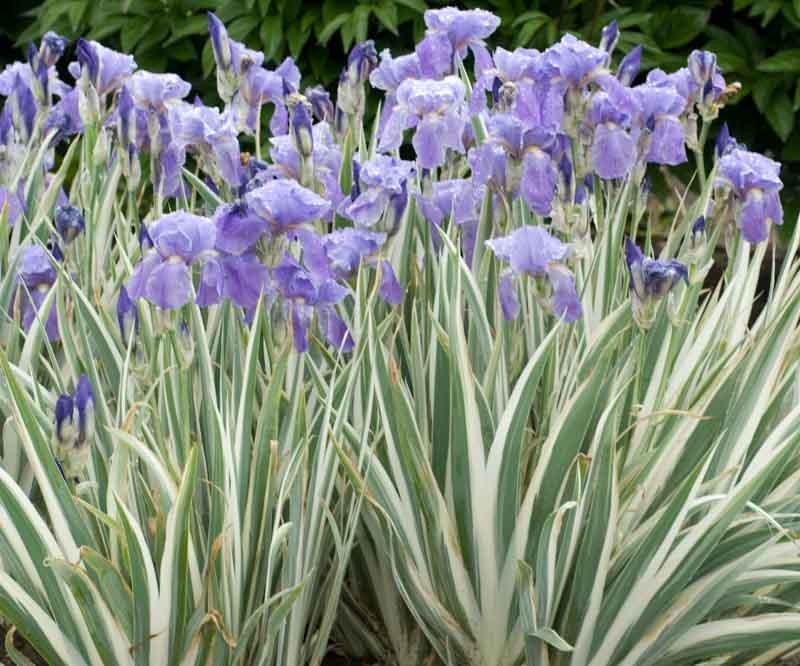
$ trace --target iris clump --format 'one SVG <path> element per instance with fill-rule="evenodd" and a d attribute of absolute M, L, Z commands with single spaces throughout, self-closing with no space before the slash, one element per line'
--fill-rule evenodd
<path fill-rule="evenodd" d="M 257 14 L 239 17 L 229 27 L 212 12 L 206 17 L 220 103 L 212 107 L 175 74 L 147 71 L 130 56 L 81 38 L 74 45 L 50 32 L 0 79 L 0 415 L 0 612 L 50 663 L 321 664 L 332 645 L 359 663 L 458 664 L 473 666 L 697 663 L 720 656 L 739 664 L 776 659 L 798 648 L 797 568 L 800 414 L 797 404 L 800 262 L 789 257 L 765 282 L 757 280 L 774 226 L 783 223 L 781 166 L 712 126 L 734 92 L 712 52 L 693 51 L 678 71 L 643 71 L 643 47 L 618 53 L 629 41 L 615 22 L 601 28 L 596 45 L 567 34 L 544 50 L 494 47 L 499 19 L 490 12 L 446 7 L 424 12 L 424 33 L 412 53 L 378 52 L 370 39 L 353 46 L 334 90 L 308 85 L 291 57 L 280 63 L 236 40 Z M 391 13 L 380 3 L 352 10 L 369 10 L 391 23 Z M 656 196 L 665 182 L 680 204 Z M 307 29 L 311 12 L 286 34 Z"/>

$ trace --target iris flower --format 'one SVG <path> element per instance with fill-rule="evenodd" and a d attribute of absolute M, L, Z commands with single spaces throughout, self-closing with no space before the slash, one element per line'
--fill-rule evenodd
<path fill-rule="evenodd" d="M 126 287 L 132 300 L 146 299 L 163 309 L 173 309 L 183 306 L 191 300 L 192 292 L 191 266 L 203 260 L 208 252 L 215 248 L 216 230 L 212 220 L 183 211 L 178 211 L 164 216 L 148 227 L 147 234 L 153 246 L 136 268 Z"/>
<path fill-rule="evenodd" d="M 715 183 L 716 187 L 732 193 L 736 206 L 736 221 L 745 240 L 750 243 L 757 244 L 767 239 L 770 224 L 783 224 L 783 213 L 779 192 L 784 187 L 779 176 L 780 164 L 760 154 L 739 147 L 729 150 L 718 161 L 718 175 Z"/>
<path fill-rule="evenodd" d="M 500 288 L 501 305 L 505 319 L 513 319 L 518 315 L 520 307 L 516 296 L 513 279 L 518 276 L 524 274 L 537 278 L 547 278 L 551 289 L 550 306 L 554 314 L 568 322 L 574 322 L 582 316 L 582 308 L 575 284 L 574 277 L 564 264 L 570 253 L 571 248 L 547 232 L 543 227 L 526 225 L 517 229 L 509 235 L 486 241 L 486 245 L 493 251 L 497 258 L 510 263 L 510 270 L 501 275 Z"/>

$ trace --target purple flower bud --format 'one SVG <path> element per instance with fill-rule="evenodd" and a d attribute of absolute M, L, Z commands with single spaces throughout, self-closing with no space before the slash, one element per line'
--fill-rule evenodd
<path fill-rule="evenodd" d="M 305 95 L 311 104 L 313 115 L 320 121 L 332 123 L 334 119 L 334 106 L 331 99 L 330 93 L 320 86 L 306 88 Z"/>
<path fill-rule="evenodd" d="M 504 271 L 499 282 L 499 295 L 501 307 L 504 319 L 509 320 L 513 320 L 519 315 L 520 305 L 516 293 L 516 288 L 510 271 Z"/>
<path fill-rule="evenodd" d="M 69 40 L 51 31 L 47 31 L 43 36 L 39 52 L 39 58 L 47 68 L 54 66 L 63 54 L 65 49 L 69 42 Z"/>
<path fill-rule="evenodd" d="M 138 332 L 138 308 L 135 302 L 131 299 L 125 286 L 122 286 L 118 297 L 116 310 L 118 323 L 122 338 L 127 343 L 132 334 Z"/>
<path fill-rule="evenodd" d="M 299 95 L 294 94 L 287 97 L 287 105 L 289 113 L 289 120 L 290 132 L 293 139 L 295 149 L 302 157 L 307 158 L 312 155 L 314 146 L 313 137 L 311 113 L 311 106 L 305 98 Z"/>
<path fill-rule="evenodd" d="M 737 147 L 737 142 L 730 134 L 727 123 L 723 123 L 718 133 L 715 144 L 715 155 L 717 159 L 721 158 L 725 154 Z"/>
<path fill-rule="evenodd" d="M 347 77 L 353 85 L 362 85 L 368 80 L 371 73 L 377 66 L 378 62 L 378 56 L 373 40 L 368 40 L 364 42 L 356 45 L 349 53 L 347 63 Z"/>
<path fill-rule="evenodd" d="M 87 376 L 83 373 L 79 379 L 76 389 L 74 399 L 76 409 L 78 414 L 78 443 L 82 444 L 92 439 L 94 435 L 94 415 L 95 411 L 94 406 L 95 401 L 92 386 Z"/>
<path fill-rule="evenodd" d="M 17 131 L 21 133 L 23 140 L 27 141 L 32 134 L 37 112 L 37 105 L 33 93 L 30 88 L 20 76 L 16 75 L 14 81 L 13 88 L 8 102 L 11 108 L 11 114 L 13 125 Z"/>
<path fill-rule="evenodd" d="M 576 321 L 582 317 L 583 311 L 582 305 L 576 288 L 574 275 L 564 266 L 554 264 L 548 268 L 547 275 L 553 290 L 551 298 L 551 306 L 554 314 L 558 317 L 569 323 Z"/>
<path fill-rule="evenodd" d="M 704 234 L 705 230 L 706 221 L 704 216 L 699 216 L 692 226 L 692 235 L 699 234 Z"/>
<path fill-rule="evenodd" d="M 712 52 L 695 50 L 690 55 L 688 61 L 689 70 L 696 85 L 701 88 L 705 86 L 711 79 L 716 67 L 716 57 Z"/>
<path fill-rule="evenodd" d="M 123 148 L 128 149 L 130 145 L 136 143 L 136 135 L 137 123 L 134 103 L 133 98 L 127 86 L 122 88 L 119 98 L 118 107 L 118 130 L 120 142 Z"/>
<path fill-rule="evenodd" d="M 71 447 L 74 436 L 74 406 L 73 399 L 70 395 L 63 394 L 58 397 L 55 407 L 55 435 L 60 444 Z"/>
<path fill-rule="evenodd" d="M 138 234 L 138 239 L 140 247 L 141 252 L 143 253 L 150 249 L 154 247 L 153 241 L 149 233 L 148 228 L 143 222 L 140 226 Z"/>
<path fill-rule="evenodd" d="M 213 12 L 208 12 L 208 28 L 211 40 L 212 48 L 218 69 L 225 71 L 231 69 L 231 46 L 225 26 Z"/>
<path fill-rule="evenodd" d="M 57 206 L 55 210 L 54 218 L 56 229 L 66 245 L 70 243 L 85 229 L 85 223 L 83 215 L 80 209 L 75 206 L 69 205 L 64 206 Z"/>
<path fill-rule="evenodd" d="M 350 196 L 352 201 L 355 201 L 361 193 L 360 182 L 360 176 L 361 166 L 358 160 L 354 157 L 352 160 L 352 183 Z"/>
<path fill-rule="evenodd" d="M 80 38 L 76 45 L 76 56 L 80 65 L 82 70 L 87 74 L 89 81 L 96 85 L 99 79 L 100 65 L 99 54 L 90 41 Z"/>
<path fill-rule="evenodd" d="M 64 261 L 64 255 L 62 250 L 57 240 L 53 235 L 47 242 L 47 248 L 50 253 L 56 261 L 60 263 Z"/>
<path fill-rule="evenodd" d="M 607 53 L 611 55 L 619 39 L 619 28 L 617 20 L 614 20 L 603 28 L 601 34 L 601 38 L 599 48 Z"/>
<path fill-rule="evenodd" d="M 641 64 L 641 58 L 643 50 L 642 45 L 638 45 L 627 54 L 625 56 L 620 63 L 617 72 L 617 78 L 624 86 L 630 86 L 635 79 L 639 72 Z"/>
<path fill-rule="evenodd" d="M 404 291 L 397 280 L 395 273 L 389 261 L 383 260 L 381 263 L 381 282 L 379 290 L 379 294 L 385 302 L 391 305 L 398 305 L 402 302 L 404 295 Z"/>
<path fill-rule="evenodd" d="M 628 266 L 630 278 L 630 289 L 636 308 L 642 307 L 654 303 L 660 299 L 682 280 L 688 285 L 688 270 L 685 265 L 676 260 L 664 261 L 652 259 L 644 256 L 641 250 L 630 238 L 626 237 L 626 261 Z"/>

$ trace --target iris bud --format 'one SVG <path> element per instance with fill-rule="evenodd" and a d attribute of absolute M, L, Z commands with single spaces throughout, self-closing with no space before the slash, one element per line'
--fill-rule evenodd
<path fill-rule="evenodd" d="M 65 244 L 71 243 L 85 228 L 85 221 L 81 210 L 75 206 L 69 204 L 64 206 L 57 206 L 55 210 L 54 220 L 57 231 Z"/>

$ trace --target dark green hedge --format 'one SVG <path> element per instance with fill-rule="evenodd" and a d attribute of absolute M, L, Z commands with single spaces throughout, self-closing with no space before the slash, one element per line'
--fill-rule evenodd
<path fill-rule="evenodd" d="M 641 42 L 645 46 L 645 66 L 672 69 L 682 65 L 692 48 L 705 48 L 715 51 L 728 79 L 742 82 L 742 94 L 724 114 L 735 136 L 757 150 L 766 151 L 788 164 L 783 173 L 790 194 L 799 188 L 791 163 L 800 163 L 800 77 L 800 0 L 749 0 L 694 2 L 661 0 L 624 3 L 623 9 L 603 0 L 489 0 L 454 3 L 437 0 L 224 0 L 45 0 L 41 2 L 18 2 L 19 14 L 4 21 L 6 33 L 16 31 L 18 47 L 51 29 L 71 37 L 85 35 L 134 54 L 141 68 L 175 71 L 188 80 L 209 100 L 214 99 L 214 78 L 208 76 L 213 61 L 206 33 L 206 10 L 214 10 L 226 24 L 232 37 L 264 51 L 269 63 L 276 63 L 288 55 L 295 56 L 306 80 L 333 84 L 352 44 L 371 36 L 380 48 L 388 47 L 397 52 L 408 52 L 424 30 L 422 15 L 426 8 L 448 4 L 485 7 L 500 15 L 504 22 L 493 40 L 505 46 L 546 47 L 567 30 L 596 42 L 601 27 L 615 17 L 623 30 L 621 51 Z"/>

